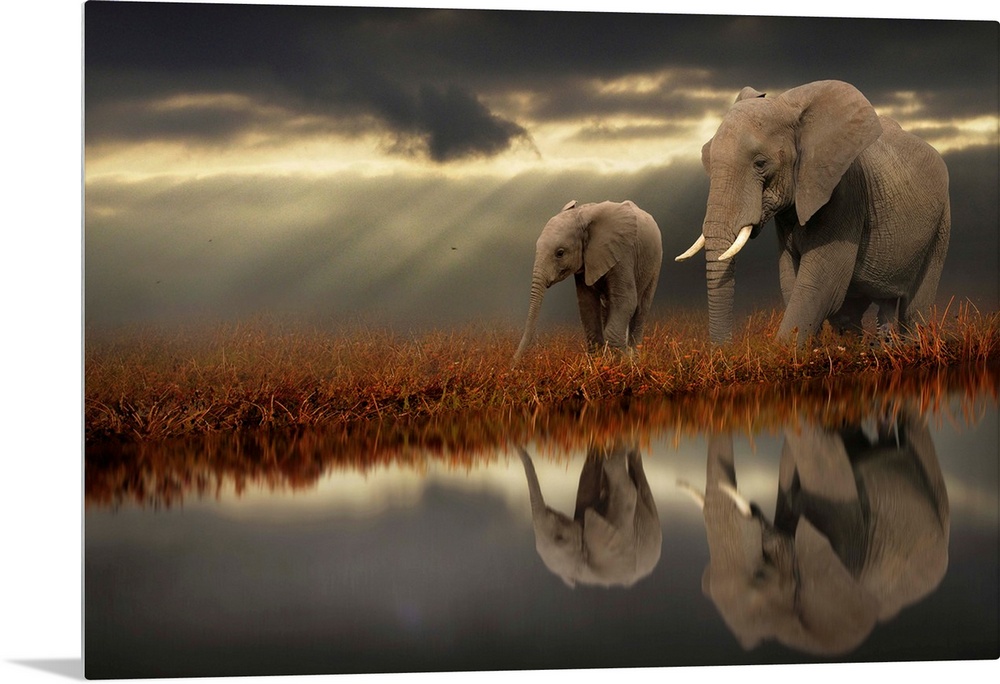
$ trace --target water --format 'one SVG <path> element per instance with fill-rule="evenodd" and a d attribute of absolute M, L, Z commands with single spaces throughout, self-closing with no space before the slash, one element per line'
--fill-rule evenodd
<path fill-rule="evenodd" d="M 998 658 L 998 492 L 998 420 L 996 375 L 971 380 L 943 376 L 817 393 L 665 402 L 594 408 L 469 436 L 460 424 L 403 438 L 389 430 L 224 437 L 131 448 L 87 447 L 85 524 L 85 667 L 88 678 L 108 678 L 703 665 L 815 662 Z M 579 497 L 587 531 L 589 567 L 575 565 L 548 540 L 540 500 L 532 514 L 531 472 L 546 506 L 565 515 L 562 532 L 571 535 Z M 705 483 L 727 479 L 734 470 L 738 491 L 769 524 L 740 516 L 734 499 Z M 765 547 L 769 558 L 742 577 L 732 559 L 752 558 Z M 783 575 L 799 579 L 797 593 L 771 591 Z M 816 571 L 814 557 L 826 559 L 828 572 Z"/>

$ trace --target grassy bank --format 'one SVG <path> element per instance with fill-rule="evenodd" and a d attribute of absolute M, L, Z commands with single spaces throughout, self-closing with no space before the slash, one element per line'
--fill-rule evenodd
<path fill-rule="evenodd" d="M 332 333 L 260 321 L 205 330 L 135 330 L 106 337 L 88 334 L 85 353 L 85 427 L 88 443 L 104 440 L 149 441 L 186 435 L 265 428 L 358 426 L 373 422 L 427 426 L 455 413 L 482 415 L 484 421 L 509 425 L 610 400 L 707 394 L 765 384 L 776 388 L 800 381 L 863 373 L 892 374 L 908 369 L 994 366 L 1000 359 L 1000 314 L 982 314 L 969 304 L 954 304 L 930 315 L 912 336 L 881 341 L 865 337 L 841 337 L 825 332 L 805 350 L 773 341 L 781 315 L 761 312 L 750 317 L 728 345 L 714 348 L 706 343 L 703 316 L 681 315 L 654 321 L 638 354 L 632 357 L 583 354 L 581 332 L 574 326 L 541 334 L 518 369 L 509 368 L 519 330 L 480 326 L 408 336 L 366 327 Z"/>

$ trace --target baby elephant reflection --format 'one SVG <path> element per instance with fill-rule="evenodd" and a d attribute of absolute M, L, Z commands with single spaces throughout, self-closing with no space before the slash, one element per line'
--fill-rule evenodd
<path fill-rule="evenodd" d="M 660 558 L 662 537 L 658 514 L 643 469 L 638 446 L 617 443 L 609 448 L 590 446 L 580 478 L 573 519 L 545 505 L 531 458 L 523 448 L 518 448 L 527 479 L 537 551 L 547 567 L 572 588 L 577 582 L 608 587 L 618 585 L 628 587 L 652 572 Z"/>
<path fill-rule="evenodd" d="M 711 562 L 703 574 L 702 586 L 744 648 L 748 649 L 771 637 L 790 647 L 814 654 L 842 654 L 860 646 L 877 624 L 893 618 L 903 607 L 922 599 L 938 586 L 948 565 L 949 505 L 941 472 L 925 420 L 908 414 L 880 421 L 875 430 L 864 431 L 859 425 L 832 431 L 813 424 L 787 430 L 779 468 L 779 489 L 773 525 L 737 492 L 731 435 L 715 435 L 709 439 L 706 493 L 695 497 L 702 503 Z"/>

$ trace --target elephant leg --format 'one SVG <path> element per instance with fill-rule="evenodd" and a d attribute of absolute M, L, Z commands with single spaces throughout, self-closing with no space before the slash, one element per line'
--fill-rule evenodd
<path fill-rule="evenodd" d="M 605 488 L 605 478 L 603 468 L 603 456 L 592 447 L 588 451 L 579 479 L 577 490 L 577 495 L 574 512 L 574 519 L 581 522 L 584 520 L 585 511 L 589 509 L 595 510 L 602 515 L 606 514 L 605 501 L 601 491 Z"/>
<path fill-rule="evenodd" d="M 899 303 L 898 299 L 875 300 L 878 308 L 877 317 L 877 332 L 880 338 L 886 339 L 890 333 L 894 324 L 898 318 L 897 308 Z"/>
<path fill-rule="evenodd" d="M 638 298 L 634 282 L 630 280 L 626 282 L 609 282 L 607 319 L 604 328 L 604 340 L 610 347 L 622 351 L 626 350 L 629 345 L 629 325 L 637 309 Z"/>
<path fill-rule="evenodd" d="M 777 220 L 776 225 L 779 244 L 779 259 L 778 263 L 779 275 L 779 283 L 784 304 L 787 306 L 794 288 L 798 265 L 798 260 L 793 252 L 791 240 L 791 230 L 783 227 Z"/>
<path fill-rule="evenodd" d="M 835 241 L 816 246 L 801 257 L 795 284 L 788 301 L 778 333 L 779 338 L 789 340 L 797 330 L 798 345 L 803 346 L 809 338 L 818 333 L 823 322 L 843 306 L 854 267 L 857 249 L 857 244 Z"/>
<path fill-rule="evenodd" d="M 629 325 L 629 343 L 632 347 L 636 347 L 641 344 L 644 335 L 646 319 L 651 308 L 658 281 L 659 273 L 659 268 L 656 268 L 645 283 L 638 300 L 638 304 Z"/>
<path fill-rule="evenodd" d="M 651 527 L 655 526 L 655 533 L 659 535 L 658 514 L 657 509 L 643 465 L 641 454 L 637 443 L 628 446 L 626 455 L 629 475 L 637 494 L 637 506 L 647 514 L 637 518 L 638 534 L 644 534 L 642 527 L 648 523 Z"/>
<path fill-rule="evenodd" d="M 812 424 L 806 424 L 795 429 L 786 429 L 782 458 L 790 459 L 789 463 L 782 463 L 779 467 L 779 483 L 788 490 L 790 484 L 789 471 L 793 469 L 801 490 L 817 494 L 832 502 L 858 502 L 859 494 L 851 460 L 841 435 Z"/>
<path fill-rule="evenodd" d="M 847 297 L 838 311 L 830 317 L 829 321 L 836 331 L 840 334 L 845 334 L 849 332 L 859 333 L 863 330 L 862 323 L 864 315 L 872 302 L 866 297 Z"/>
<path fill-rule="evenodd" d="M 789 340 L 797 334 L 797 345 L 802 346 L 812 337 L 819 332 L 823 322 L 831 310 L 836 308 L 832 303 L 833 298 L 830 293 L 809 288 L 796 287 L 791 296 L 778 331 L 778 338 L 785 340 Z"/>
<path fill-rule="evenodd" d="M 604 345 L 604 318 L 602 297 L 595 287 L 587 286 L 583 274 L 576 274 L 575 278 L 578 306 L 588 348 L 592 352 L 600 350 Z"/>
<path fill-rule="evenodd" d="M 645 326 L 645 322 L 652 298 L 652 288 L 643 293 L 629 323 L 629 332 L 628 343 L 631 348 L 637 347 L 641 344 L 644 334 Z"/>
<path fill-rule="evenodd" d="M 617 527 L 625 528 L 633 520 L 638 500 L 637 488 L 628 471 L 627 454 L 621 448 L 615 448 L 602 459 L 603 471 L 608 486 L 607 503 L 605 518 Z"/>
<path fill-rule="evenodd" d="M 628 338 L 627 342 L 630 349 L 636 349 L 641 343 L 644 332 L 645 324 L 645 313 L 640 305 L 634 313 L 628 325 Z"/>
<path fill-rule="evenodd" d="M 899 304 L 899 320 L 901 327 L 908 331 L 913 329 L 919 318 L 927 312 L 934 303 L 948 247 L 950 232 L 950 210 L 947 206 L 939 223 L 928 255 L 923 274 L 912 297 L 908 298 L 901 298 Z"/>
<path fill-rule="evenodd" d="M 940 466 L 933 440 L 926 419 L 915 412 L 905 412 L 900 420 L 903 441 L 918 463 L 922 478 L 929 492 L 929 496 L 937 513 L 938 519 L 946 539 L 950 533 L 950 508 L 945 481 Z"/>

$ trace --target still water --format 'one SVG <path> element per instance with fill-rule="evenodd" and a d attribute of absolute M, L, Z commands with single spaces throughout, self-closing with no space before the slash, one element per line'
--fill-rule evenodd
<path fill-rule="evenodd" d="M 694 411 L 662 403 L 590 408 L 561 421 L 545 420 L 469 440 L 459 422 L 430 436 L 391 436 L 379 428 L 357 435 L 309 433 L 231 437 L 132 447 L 87 445 L 85 531 L 85 668 L 88 678 L 530 669 L 859 661 L 995 659 L 1000 651 L 998 631 L 998 452 L 1000 448 L 996 376 L 970 382 L 935 378 L 865 389 L 739 400 L 718 396 Z"/>

